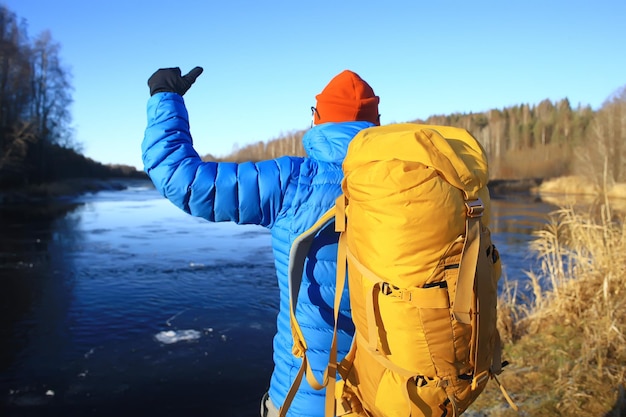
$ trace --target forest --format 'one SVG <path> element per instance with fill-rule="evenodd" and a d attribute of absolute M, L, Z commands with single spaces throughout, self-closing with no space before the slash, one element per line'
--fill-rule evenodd
<path fill-rule="evenodd" d="M 75 142 L 71 125 L 72 118 L 69 110 L 72 100 L 71 74 L 63 65 L 60 55 L 60 45 L 53 40 L 49 32 L 44 32 L 31 40 L 28 35 L 26 23 L 5 7 L 0 5 L 0 189 L 14 188 L 72 178 L 100 178 L 142 176 L 133 167 L 118 165 L 104 165 L 80 154 L 80 144 Z"/>
<path fill-rule="evenodd" d="M 134 167 L 105 165 L 80 155 L 81 145 L 74 140 L 69 109 L 72 102 L 71 74 L 63 65 L 60 55 L 60 45 L 53 40 L 49 32 L 44 32 L 30 40 L 25 23 L 4 6 L 0 7 L 0 187 L 6 188 L 79 177 L 143 176 Z M 569 175 L 580 175 L 598 182 L 618 183 L 626 181 L 626 167 L 623 162 L 626 155 L 626 86 L 619 88 L 597 109 L 582 105 L 572 106 L 567 97 L 555 102 L 546 99 L 537 104 L 521 104 L 505 108 L 466 114 L 434 115 L 424 120 L 413 120 L 407 122 L 447 125 L 465 128 L 479 140 L 486 150 L 489 159 L 491 179 L 543 179 Z M 305 155 L 301 140 L 305 131 L 301 130 L 236 149 L 225 157 L 204 156 L 204 160 L 255 161 L 287 155 Z"/>
<path fill-rule="evenodd" d="M 626 85 L 607 98 L 600 109 L 594 111 L 590 106 L 578 106 L 573 109 L 567 97 L 555 102 L 546 99 L 536 105 L 524 104 L 477 113 L 444 115 L 434 115 L 424 120 L 415 119 L 408 122 L 451 126 L 465 128 L 476 137 L 486 150 L 489 159 L 491 179 L 508 179 L 551 178 L 570 175 L 581 175 L 596 181 L 604 180 L 605 175 L 609 182 L 626 182 L 626 167 L 623 162 L 626 155 Z M 305 155 L 301 140 L 306 131 L 296 131 L 266 142 L 260 142 L 234 150 L 230 155 L 224 158 L 216 158 L 211 155 L 204 156 L 205 160 L 227 160 L 236 162 L 274 158 L 283 155 Z"/>

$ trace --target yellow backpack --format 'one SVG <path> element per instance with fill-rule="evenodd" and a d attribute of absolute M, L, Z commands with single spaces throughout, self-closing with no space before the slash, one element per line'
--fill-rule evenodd
<path fill-rule="evenodd" d="M 303 359 L 303 364 L 279 414 L 284 417 L 303 376 L 315 389 L 327 388 L 326 416 L 406 417 L 411 416 L 458 416 L 476 399 L 490 379 L 501 372 L 501 345 L 496 325 L 497 285 L 500 275 L 499 255 L 490 238 L 489 217 L 488 166 L 483 148 L 466 130 L 452 127 L 412 124 L 395 124 L 362 130 L 351 142 L 344 163 L 343 194 L 332 208 L 312 227 L 296 239 L 290 253 L 291 317 L 295 354 Z M 337 362 L 335 337 L 332 344 L 328 369 L 322 382 L 316 380 L 308 366 L 306 355 L 307 346 L 295 316 L 304 259 L 317 232 L 333 221 L 339 234 L 335 322 L 347 272 L 352 315 L 356 330 L 351 350 L 341 362 Z M 503 388 L 507 400 L 515 408 Z"/>

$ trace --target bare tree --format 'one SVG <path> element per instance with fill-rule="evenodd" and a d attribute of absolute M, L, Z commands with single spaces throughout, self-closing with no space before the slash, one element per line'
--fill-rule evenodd
<path fill-rule="evenodd" d="M 612 185 L 616 182 L 626 182 L 626 168 L 623 164 L 626 160 L 626 85 L 605 101 L 601 109 L 597 111 L 592 121 L 591 128 L 586 138 L 584 145 L 577 150 L 577 158 L 582 162 L 579 166 L 579 173 L 592 179 L 601 188 Z"/>
<path fill-rule="evenodd" d="M 31 43 L 27 34 L 26 23 L 5 7 L 0 5 L 0 183 L 9 185 L 20 182 L 39 181 L 48 178 L 55 163 L 52 155 L 54 146 L 77 149 L 72 144 L 72 138 L 70 106 L 72 101 L 71 94 L 72 90 L 69 71 L 62 66 L 59 54 L 60 48 L 59 44 L 53 41 L 50 32 L 46 31 L 41 34 Z"/>
<path fill-rule="evenodd" d="M 3 150 L 6 146 L 10 146 L 14 125 L 26 115 L 31 94 L 29 82 L 30 72 L 27 38 L 23 23 L 18 22 L 16 15 L 4 7 L 0 5 L 0 149 Z"/>
<path fill-rule="evenodd" d="M 626 170 L 624 163 L 626 160 L 626 86 L 624 86 L 613 95 L 605 104 L 596 117 L 605 125 L 607 133 L 606 138 L 608 142 L 609 153 L 608 164 L 609 175 L 616 182 L 622 182 L 626 181 Z"/>
<path fill-rule="evenodd" d="M 550 137 L 551 139 L 553 127 L 555 122 L 555 108 L 551 101 L 546 99 L 539 103 L 535 110 L 536 116 L 535 115 L 536 121 L 534 128 L 534 137 L 535 145 L 540 145 L 544 146 L 549 143 Z"/>
<path fill-rule="evenodd" d="M 36 124 L 39 137 L 47 142 L 68 146 L 71 142 L 71 131 L 70 127 L 71 115 L 69 108 L 72 102 L 71 92 L 72 87 L 69 81 L 69 72 L 62 67 L 59 56 L 60 45 L 53 41 L 49 31 L 45 31 L 35 40 L 31 55 L 32 75 L 31 82 L 33 94 L 31 102 L 31 114 Z"/>

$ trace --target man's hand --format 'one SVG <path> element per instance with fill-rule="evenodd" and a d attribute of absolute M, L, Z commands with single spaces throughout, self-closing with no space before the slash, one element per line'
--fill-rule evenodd
<path fill-rule="evenodd" d="M 148 80 L 148 84 L 151 96 L 157 93 L 164 92 L 173 92 L 183 96 L 195 81 L 199 75 L 203 72 L 203 68 L 197 66 L 184 76 L 181 76 L 181 69 L 177 67 L 175 68 L 158 69 Z"/>

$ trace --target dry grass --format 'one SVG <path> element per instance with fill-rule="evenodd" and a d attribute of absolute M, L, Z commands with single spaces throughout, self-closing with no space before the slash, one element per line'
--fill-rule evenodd
<path fill-rule="evenodd" d="M 615 215 L 608 206 L 603 206 L 598 215 L 569 208 L 564 208 L 554 213 L 545 229 L 537 233 L 532 248 L 540 261 L 541 269 L 529 275 L 532 286 L 532 298 L 520 301 L 515 285 L 508 284 L 500 302 L 500 330 L 505 341 L 505 358 L 513 364 L 506 368 L 500 379 L 519 406 L 521 416 L 626 416 L 623 387 L 626 383 L 626 224 L 623 217 Z M 508 416 L 518 415 L 503 401 L 496 384 L 492 383 L 471 408 L 471 415 Z"/>
<path fill-rule="evenodd" d="M 537 191 L 542 194 L 555 194 L 578 195 L 592 195 L 594 196 L 598 194 L 599 190 L 595 183 L 585 177 L 577 176 L 565 176 L 563 177 L 559 177 L 544 181 L 540 186 Z"/>
<path fill-rule="evenodd" d="M 588 178 L 579 176 L 565 176 L 551 179 L 543 182 L 536 191 L 542 194 L 554 194 L 574 196 L 584 196 L 595 197 L 602 192 L 601 188 Z M 607 186 L 606 194 L 608 198 L 617 199 L 626 199 L 626 183 L 614 183 Z"/>
<path fill-rule="evenodd" d="M 602 187 L 596 184 L 588 178 L 579 176 L 565 176 L 543 181 L 541 185 L 532 191 L 536 193 L 545 201 L 558 206 L 569 205 L 579 205 L 587 207 L 610 206 L 612 210 L 626 212 L 626 183 L 619 183 L 607 184 L 605 194 L 602 190 Z"/>

